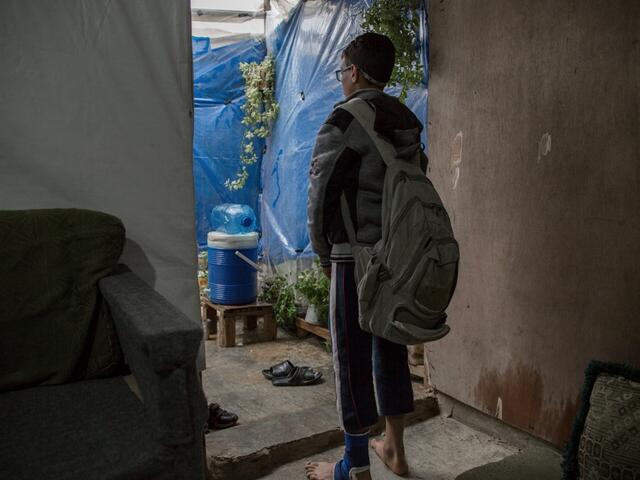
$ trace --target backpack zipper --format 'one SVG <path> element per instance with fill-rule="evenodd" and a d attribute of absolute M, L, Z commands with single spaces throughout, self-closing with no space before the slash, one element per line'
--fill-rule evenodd
<path fill-rule="evenodd" d="M 431 244 L 439 245 L 454 244 L 458 245 L 457 241 L 451 237 L 445 237 L 438 239 L 434 240 L 432 236 L 430 236 L 423 248 L 418 248 L 413 257 L 410 265 L 416 265 L 418 261 L 419 254 L 424 253 L 428 251 Z M 409 274 L 414 271 L 410 269 L 406 269 L 398 280 L 392 285 L 392 290 L 394 294 L 406 281 Z"/>
<path fill-rule="evenodd" d="M 406 215 L 410 209 L 415 203 L 419 203 L 428 208 L 435 207 L 442 209 L 445 208 L 441 204 L 434 202 L 426 203 L 415 197 L 409 201 L 405 208 L 393 223 L 389 231 L 389 236 L 393 235 L 399 223 Z"/>
<path fill-rule="evenodd" d="M 433 241 L 433 237 L 430 236 L 427 241 L 423 248 L 417 248 L 414 254 L 410 265 L 415 265 L 418 260 L 420 254 L 425 252 Z M 406 277 L 413 271 L 408 267 L 402 274 L 398 280 L 393 284 L 392 288 L 393 294 L 398 290 L 400 286 L 404 284 L 406 280 Z"/>

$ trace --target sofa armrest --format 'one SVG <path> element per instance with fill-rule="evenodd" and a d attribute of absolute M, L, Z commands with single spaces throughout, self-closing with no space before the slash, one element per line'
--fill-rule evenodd
<path fill-rule="evenodd" d="M 160 442 L 166 445 L 181 445 L 199 441 L 206 420 L 207 408 L 196 365 L 197 353 L 203 338 L 203 330 L 198 322 L 190 319 L 133 273 L 129 272 L 103 278 L 98 285 L 107 302 L 128 364 L 138 384 L 147 411 L 154 426 Z"/>

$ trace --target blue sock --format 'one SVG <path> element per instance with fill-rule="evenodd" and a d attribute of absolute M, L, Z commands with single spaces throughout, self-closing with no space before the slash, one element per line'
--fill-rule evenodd
<path fill-rule="evenodd" d="M 369 455 L 369 438 L 368 433 L 353 435 L 345 432 L 345 451 L 344 456 L 336 465 L 334 471 L 334 480 L 350 480 L 350 472 L 357 473 L 368 469 L 370 464 Z"/>

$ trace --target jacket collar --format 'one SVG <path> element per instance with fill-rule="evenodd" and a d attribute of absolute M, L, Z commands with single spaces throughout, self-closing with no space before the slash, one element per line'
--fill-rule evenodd
<path fill-rule="evenodd" d="M 341 101 L 334 105 L 334 108 L 339 106 L 347 102 L 356 97 L 361 98 L 365 100 L 376 98 L 382 96 L 388 96 L 386 93 L 378 89 L 372 88 L 362 89 L 358 90 Z"/>

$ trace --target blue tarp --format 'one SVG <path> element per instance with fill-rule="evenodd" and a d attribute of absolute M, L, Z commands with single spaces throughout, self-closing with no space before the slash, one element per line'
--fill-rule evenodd
<path fill-rule="evenodd" d="M 192 37 L 194 81 L 194 140 L 193 144 L 196 221 L 196 232 L 198 244 L 201 248 L 206 245 L 206 236 L 209 229 L 209 217 L 213 206 L 223 203 L 237 203 L 249 205 L 259 214 L 260 167 L 259 163 L 249 168 L 250 176 L 245 187 L 238 191 L 230 191 L 224 186 L 225 180 L 234 178 L 239 169 L 240 148 L 245 128 L 241 123 L 243 116 L 241 108 L 245 102 L 244 91 L 244 82 L 239 67 L 240 62 L 261 62 L 266 55 L 265 43 L 252 40 L 212 49 L 208 38 Z M 256 145 L 256 151 L 262 151 L 262 143 Z"/>
<path fill-rule="evenodd" d="M 339 66 L 341 52 L 351 40 L 362 32 L 359 27 L 364 9 L 370 3 L 362 0 L 332 0 L 321 2 L 301 2 L 292 13 L 288 21 L 280 26 L 269 41 L 276 56 L 276 95 L 280 108 L 279 116 L 267 141 L 267 150 L 262 162 L 263 201 L 262 205 L 263 243 L 265 253 L 274 265 L 283 261 L 312 256 L 306 222 L 306 209 L 309 166 L 317 132 L 335 104 L 343 98 L 341 84 L 335 80 L 334 72 Z M 424 46 L 422 56 L 425 67 L 424 85 L 410 92 L 406 103 L 426 126 L 427 111 L 426 66 L 426 32 L 422 31 L 420 44 Z M 389 89 L 387 93 L 398 94 L 399 89 Z M 421 24 L 426 25 L 424 7 Z M 426 134 L 422 141 L 426 146 Z"/>
<path fill-rule="evenodd" d="M 243 129 L 241 106 L 244 102 L 242 77 L 238 67 L 240 62 L 262 61 L 266 54 L 264 44 L 254 41 L 247 41 L 212 50 L 207 39 L 193 38 L 195 123 L 194 146 L 194 170 L 196 197 L 197 243 L 204 246 L 209 225 L 209 214 L 213 206 L 225 202 L 248 204 L 253 207 L 262 226 L 264 254 L 275 264 L 294 259 L 312 257 L 306 223 L 306 208 L 309 166 L 317 132 L 335 104 L 343 98 L 342 90 L 333 73 L 338 68 L 341 52 L 351 40 L 362 32 L 359 27 L 364 9 L 369 5 L 370 0 L 327 0 L 322 2 L 300 2 L 286 22 L 280 24 L 268 37 L 269 48 L 276 56 L 276 96 L 281 110 L 273 127 L 261 165 L 261 182 L 257 174 L 260 163 L 252 167 L 250 179 L 245 188 L 237 192 L 230 192 L 224 186 L 225 179 L 235 176 L 238 167 Z M 427 42 L 425 12 L 423 6 L 421 23 L 426 29 L 420 33 L 421 53 L 425 67 L 424 84 L 410 92 L 406 102 L 426 127 L 427 115 Z M 398 88 L 386 90 L 392 94 L 399 94 Z M 425 132 L 422 143 L 427 144 Z"/>

